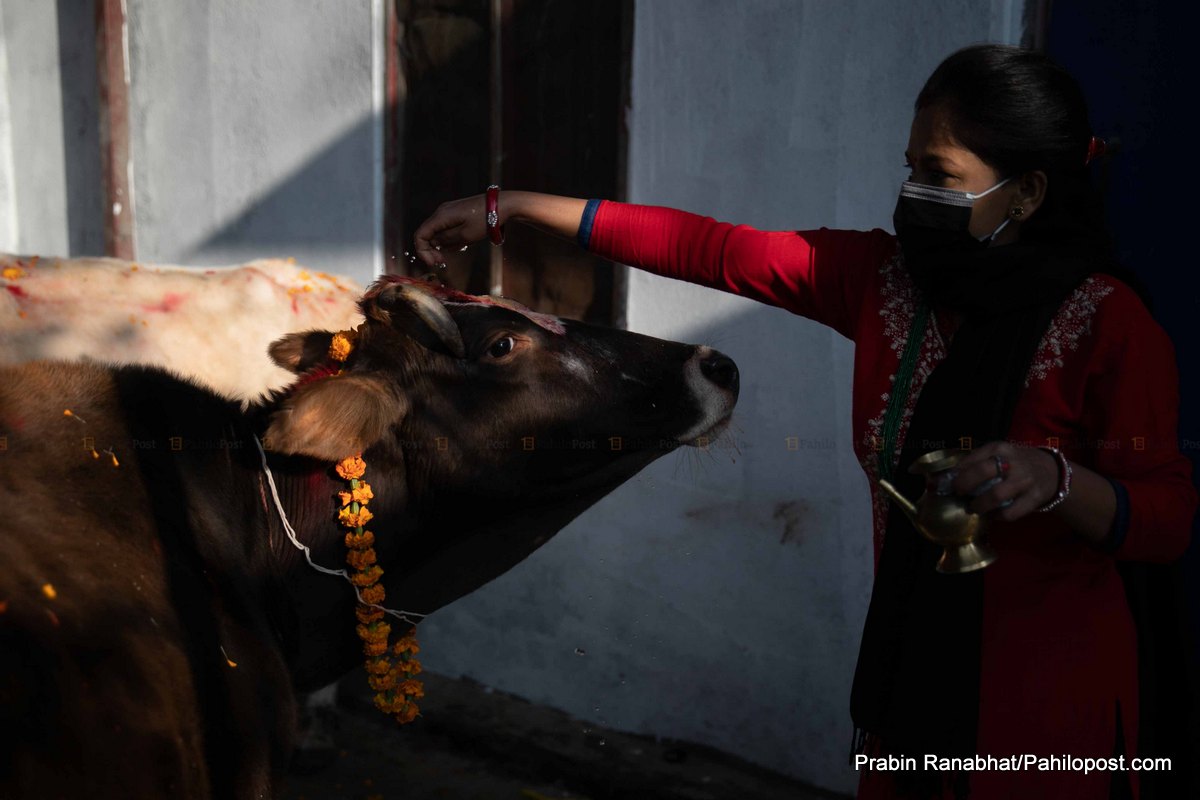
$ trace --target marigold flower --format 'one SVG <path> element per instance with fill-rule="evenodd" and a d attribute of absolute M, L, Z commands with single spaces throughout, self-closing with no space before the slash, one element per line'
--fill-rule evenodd
<path fill-rule="evenodd" d="M 422 672 L 422 667 L 420 662 L 414 658 L 409 658 L 400 662 L 396 665 L 396 669 L 402 674 L 409 675 L 415 675 Z"/>
<path fill-rule="evenodd" d="M 418 709 L 416 705 L 412 703 L 409 703 L 405 705 L 404 709 L 396 714 L 397 721 L 402 724 L 407 724 L 413 721 L 418 715 Z"/>
<path fill-rule="evenodd" d="M 381 584 L 376 584 L 362 589 L 360 593 L 361 600 L 367 604 L 377 605 L 382 603 L 386 596 L 386 592 Z"/>
<path fill-rule="evenodd" d="M 380 609 L 359 604 L 356 609 L 356 617 L 360 623 L 367 624 L 381 620 L 385 613 Z"/>
<path fill-rule="evenodd" d="M 373 492 L 369 484 L 365 482 L 360 482 L 359 486 L 348 491 L 339 491 L 338 494 L 343 506 L 348 505 L 353 502 L 357 502 L 361 505 L 366 505 L 374 496 Z"/>
<path fill-rule="evenodd" d="M 329 358 L 341 362 L 346 360 L 352 351 L 357 334 L 353 331 L 342 331 L 335 334 L 332 339 L 328 353 Z"/>
<path fill-rule="evenodd" d="M 388 637 L 390 633 L 390 626 L 385 622 L 375 622 L 368 625 L 360 625 L 356 626 L 356 631 L 360 638 L 369 642 L 381 642 L 386 645 Z"/>
<path fill-rule="evenodd" d="M 373 490 L 369 484 L 365 482 L 360 482 L 358 487 L 352 489 L 352 499 L 357 502 L 363 505 L 367 504 L 370 500 L 374 498 Z"/>
<path fill-rule="evenodd" d="M 357 513 L 351 511 L 349 507 L 343 507 L 339 513 L 339 521 L 347 527 L 354 528 L 364 526 L 374 517 L 370 510 L 364 507 Z"/>
<path fill-rule="evenodd" d="M 364 549 L 372 547 L 375 541 L 375 538 L 372 532 L 364 530 L 362 534 L 358 534 L 354 532 L 347 533 L 345 537 L 345 545 L 351 549 Z"/>
<path fill-rule="evenodd" d="M 402 709 L 406 703 L 403 695 L 398 695 L 392 690 L 388 690 L 378 693 L 374 697 L 374 701 L 377 708 L 386 713 L 396 713 Z"/>
<path fill-rule="evenodd" d="M 363 649 L 364 655 L 373 657 L 386 655 L 387 649 L 387 644 L 385 640 L 384 642 L 364 642 Z"/>
<path fill-rule="evenodd" d="M 346 480 L 356 479 L 362 476 L 365 472 L 365 464 L 360 455 L 356 455 L 344 459 L 336 465 L 335 470 L 339 476 Z"/>
<path fill-rule="evenodd" d="M 385 657 L 376 657 L 372 658 L 368 658 L 365 663 L 365 669 L 369 674 L 376 675 L 387 674 L 391 669 L 391 662 Z"/>
<path fill-rule="evenodd" d="M 357 570 L 364 570 L 376 563 L 376 551 L 372 548 L 368 548 L 363 550 L 349 550 L 346 560 L 348 564 Z"/>
<path fill-rule="evenodd" d="M 378 582 L 383 573 L 382 569 L 375 564 L 365 569 L 352 575 L 350 579 L 353 585 L 360 587 L 368 587 Z"/>
<path fill-rule="evenodd" d="M 371 688 L 377 691 L 381 691 L 391 689 L 395 687 L 397 680 L 396 675 L 390 673 L 379 675 L 370 675 L 368 678 L 368 683 Z"/>
<path fill-rule="evenodd" d="M 397 641 L 393 648 L 394 655 L 402 655 L 406 653 L 416 653 L 420 652 L 420 648 L 415 639 L 414 635 L 410 633 Z"/>
<path fill-rule="evenodd" d="M 408 696 L 416 698 L 420 698 L 424 696 L 423 684 L 418 680 L 409 678 L 399 684 L 396 690 Z"/>

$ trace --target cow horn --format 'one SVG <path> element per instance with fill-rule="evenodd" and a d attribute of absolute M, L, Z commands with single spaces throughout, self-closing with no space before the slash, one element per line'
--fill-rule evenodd
<path fill-rule="evenodd" d="M 410 284 L 395 284 L 394 299 L 402 302 L 409 307 L 426 326 L 436 334 L 438 338 L 455 357 L 460 359 L 465 357 L 465 348 L 459 328 L 443 304 L 430 293 Z"/>

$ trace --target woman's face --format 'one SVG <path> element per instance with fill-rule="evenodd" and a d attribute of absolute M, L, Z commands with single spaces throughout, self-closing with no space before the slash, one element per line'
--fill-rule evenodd
<path fill-rule="evenodd" d="M 906 156 L 911 181 L 921 184 L 964 191 L 979 194 L 991 188 L 1009 176 L 1000 175 L 971 151 L 957 142 L 952 131 L 950 118 L 940 107 L 925 107 L 918 112 L 912 124 Z M 970 233 L 978 238 L 990 235 L 1007 217 L 1010 209 L 1019 204 L 1015 199 L 1020 188 L 1017 181 L 1013 180 L 974 202 L 969 228 Z M 1005 244 L 1016 240 L 1018 225 L 1008 224 L 996 237 L 993 244 Z"/>

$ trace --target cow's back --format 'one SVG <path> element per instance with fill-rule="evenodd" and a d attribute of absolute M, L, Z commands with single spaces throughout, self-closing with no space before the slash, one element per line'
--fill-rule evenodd
<path fill-rule="evenodd" d="M 208 268 L 144 265 L 109 258 L 41 259 L 0 254 L 0 364 L 16 364 L 45 359 L 86 360 L 102 363 L 155 365 L 179 371 L 220 392 L 247 399 L 287 385 L 292 375 L 274 364 L 267 355 L 267 345 L 287 332 L 312 328 L 335 330 L 353 327 L 362 321 L 354 303 L 362 289 L 352 279 L 308 269 L 281 259 L 263 259 L 236 267 Z"/>

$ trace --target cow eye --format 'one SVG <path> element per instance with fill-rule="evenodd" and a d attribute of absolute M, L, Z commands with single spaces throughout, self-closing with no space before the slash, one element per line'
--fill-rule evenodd
<path fill-rule="evenodd" d="M 509 336 L 505 336 L 495 341 L 488 349 L 488 355 L 494 358 L 500 358 L 511 352 L 515 344 L 513 337 Z"/>

